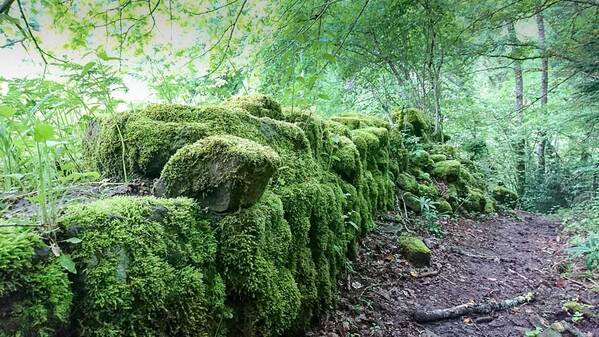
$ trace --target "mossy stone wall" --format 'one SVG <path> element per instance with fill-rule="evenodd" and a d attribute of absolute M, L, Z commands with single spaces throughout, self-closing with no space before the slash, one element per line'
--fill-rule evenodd
<path fill-rule="evenodd" d="M 140 177 L 157 181 L 155 192 L 168 198 L 141 197 L 111 198 L 66 209 L 60 223 L 61 250 L 73 258 L 78 272 L 70 275 L 58 267 L 65 295 L 58 302 L 51 297 L 38 297 L 47 308 L 38 327 L 49 335 L 68 329 L 78 336 L 278 336 L 302 331 L 335 305 L 336 283 L 357 253 L 358 239 L 374 228 L 375 214 L 396 207 L 398 192 L 408 207 L 419 213 L 421 197 L 433 199 L 444 212 L 466 210 L 491 211 L 493 203 L 479 177 L 469 173 L 453 147 L 431 143 L 431 124 L 420 110 L 408 110 L 396 115 L 394 123 L 372 116 L 349 114 L 325 120 L 309 112 L 281 108 L 277 102 L 265 96 L 238 97 L 214 106 L 192 107 L 173 105 L 152 105 L 107 120 L 88 149 L 99 170 L 108 178 Z M 41 268 L 57 266 L 53 257 L 38 266 L 12 261 L 0 264 L 0 268 L 16 268 L 30 274 L 45 275 Z M 0 326 L 0 334 L 17 335 L 28 331 L 14 326 Z M 23 251 L 24 261 L 32 261 L 30 243 L 21 243 L 15 249 Z M 3 284 L 15 284 L 6 294 L 25 293 L 22 285 L 3 280 Z M 418 144 L 406 144 L 407 137 L 418 136 Z M 82 240 L 77 244 L 63 243 L 74 237 Z M 11 237 L 1 232 L 0 241 Z M 25 318 L 10 313 L 15 321 Z M 34 236 L 29 242 L 43 242 Z"/>

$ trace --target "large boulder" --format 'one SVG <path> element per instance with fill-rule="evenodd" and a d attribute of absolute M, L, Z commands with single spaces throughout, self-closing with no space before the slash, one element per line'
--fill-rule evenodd
<path fill-rule="evenodd" d="M 271 177 L 279 166 L 280 159 L 277 153 L 269 147 L 261 145 L 253 141 L 235 136 L 224 135 L 208 137 L 190 145 L 183 147 L 174 154 L 165 166 L 155 188 L 155 195 L 171 197 L 184 196 L 195 199 L 203 206 L 215 212 L 226 212 L 253 205 L 263 193 Z"/>

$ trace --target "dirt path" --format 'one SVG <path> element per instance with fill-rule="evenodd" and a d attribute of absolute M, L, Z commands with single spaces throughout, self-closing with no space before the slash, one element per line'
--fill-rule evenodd
<path fill-rule="evenodd" d="M 519 213 L 515 216 L 500 216 L 480 221 L 468 220 L 450 221 L 444 225 L 446 236 L 441 240 L 430 237 L 424 241 L 433 249 L 432 267 L 428 270 L 414 269 L 400 256 L 397 244 L 396 228 L 388 224 L 382 224 L 377 231 L 365 239 L 353 274 L 339 286 L 341 293 L 336 312 L 307 336 L 524 336 L 526 331 L 547 326 L 557 320 L 570 321 L 571 317 L 562 307 L 564 302 L 574 299 L 598 307 L 599 294 L 591 289 L 590 281 L 565 279 L 559 276 L 567 265 L 563 251 L 565 239 L 560 236 L 560 224 L 532 214 Z M 536 291 L 537 297 L 532 303 L 483 317 L 465 317 L 421 325 L 413 322 L 410 315 L 415 308 L 422 307 L 433 309 L 453 306 L 474 301 L 510 298 L 527 291 Z M 575 325 L 588 336 L 599 336 L 599 318 L 587 318 Z M 424 276 L 431 271 L 440 271 L 437 275 Z"/>

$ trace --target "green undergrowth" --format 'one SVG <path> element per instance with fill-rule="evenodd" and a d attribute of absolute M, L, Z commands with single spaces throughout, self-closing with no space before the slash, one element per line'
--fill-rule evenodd
<path fill-rule="evenodd" d="M 571 237 L 569 252 L 572 256 L 582 258 L 587 269 L 592 272 L 599 269 L 599 196 L 594 198 L 580 203 L 569 209 L 562 210 L 558 213 L 565 226 L 564 232 Z"/>
<path fill-rule="evenodd" d="M 141 197 L 111 198 L 65 209 L 61 222 L 61 239 L 77 238 L 78 244 L 62 244 L 62 249 L 72 257 L 79 272 L 69 276 L 73 304 L 68 324 L 52 316 L 47 326 L 60 322 L 82 336 L 277 336 L 302 332 L 326 311 L 334 307 L 337 281 L 346 272 L 357 252 L 359 238 L 373 229 L 376 213 L 396 208 L 398 201 L 417 213 L 492 212 L 499 205 L 482 179 L 453 146 L 433 142 L 432 124 L 422 111 L 410 109 L 394 114 L 393 123 L 378 117 L 350 113 L 327 120 L 309 112 L 281 108 L 274 100 L 264 96 L 235 97 L 219 105 L 198 107 L 171 105 L 151 105 L 103 122 L 101 131 L 96 138 L 88 140 L 90 158 L 105 177 L 116 179 L 139 177 L 156 180 L 153 193 L 167 198 Z"/>

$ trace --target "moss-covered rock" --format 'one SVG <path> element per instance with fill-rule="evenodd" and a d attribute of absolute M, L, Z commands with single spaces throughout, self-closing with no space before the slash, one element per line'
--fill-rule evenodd
<path fill-rule="evenodd" d="M 485 208 L 486 200 L 483 192 L 475 188 L 469 188 L 468 193 L 465 199 L 463 204 L 463 208 L 468 211 L 475 212 L 483 212 Z"/>
<path fill-rule="evenodd" d="M 506 206 L 512 208 L 516 207 L 518 202 L 518 197 L 517 193 L 503 186 L 497 186 L 493 188 L 492 193 L 493 198 L 501 205 Z"/>
<path fill-rule="evenodd" d="M 488 214 L 496 212 L 495 211 L 495 204 L 492 198 L 485 196 L 485 205 L 483 211 L 483 212 Z"/>
<path fill-rule="evenodd" d="M 436 202 L 435 206 L 437 211 L 441 213 L 449 214 L 453 212 L 453 209 L 450 203 L 447 201 L 443 199 L 438 199 Z"/>
<path fill-rule="evenodd" d="M 228 135 L 208 137 L 180 149 L 173 155 L 164 168 L 156 189 L 158 194 L 170 197 L 185 196 L 193 198 L 202 205 L 214 211 L 219 212 L 231 211 L 254 204 L 261 196 L 280 162 L 280 156 L 269 147 L 263 146 L 247 139 Z"/>
<path fill-rule="evenodd" d="M 415 178 L 412 176 L 406 173 L 400 173 L 397 178 L 396 183 L 403 191 L 414 193 L 418 191 L 418 184 Z"/>
<path fill-rule="evenodd" d="M 274 119 L 281 120 L 285 120 L 280 104 L 267 95 L 256 95 L 236 96 L 225 101 L 223 105 L 239 108 L 244 110 L 257 117 L 268 117 Z"/>
<path fill-rule="evenodd" d="M 395 110 L 392 114 L 395 123 L 399 125 L 406 133 L 419 137 L 425 141 L 428 141 L 432 130 L 432 123 L 427 115 L 421 110 L 413 108 L 406 108 L 408 109 Z"/>
<path fill-rule="evenodd" d="M 18 227 L 5 227 L 0 229 L 0 336 L 50 336 L 67 326 L 73 297 L 67 272 L 61 265 L 41 238 L 35 231 Z"/>
<path fill-rule="evenodd" d="M 454 182 L 458 180 L 460 176 L 461 165 L 459 161 L 455 160 L 446 160 L 435 163 L 433 171 L 433 175 L 448 182 Z"/>
<path fill-rule="evenodd" d="M 69 207 L 60 223 L 65 233 L 76 236 L 82 241 L 69 249 L 80 273 L 76 277 L 74 288 L 78 290 L 75 302 L 74 327 L 87 336 L 216 336 L 220 323 L 227 314 L 224 304 L 225 289 L 221 277 L 214 267 L 217 247 L 210 224 L 191 199 L 169 199 L 117 197 L 88 204 Z"/>
<path fill-rule="evenodd" d="M 402 236 L 399 240 L 400 251 L 404 258 L 417 267 L 424 267 L 430 265 L 431 253 L 430 249 L 426 246 L 422 240 L 416 237 L 410 236 Z"/>
<path fill-rule="evenodd" d="M 435 164 L 434 162 L 431 158 L 428 152 L 424 150 L 417 150 L 411 153 L 410 154 L 410 164 L 411 166 L 415 166 L 426 170 L 430 170 L 434 165 Z"/>
<path fill-rule="evenodd" d="M 411 210 L 417 213 L 418 213 L 422 212 L 421 203 L 417 196 L 409 192 L 407 192 L 403 194 L 402 199 L 406 207 Z"/>
<path fill-rule="evenodd" d="M 434 154 L 430 155 L 430 157 L 433 162 L 438 162 L 447 160 L 447 156 L 443 154 Z"/>
<path fill-rule="evenodd" d="M 428 184 L 418 184 L 418 189 L 417 187 L 418 195 L 423 196 L 430 198 L 434 198 L 439 197 L 440 193 L 437 187 L 430 183 L 426 183 Z"/>
<path fill-rule="evenodd" d="M 334 171 L 347 181 L 352 182 L 361 175 L 362 165 L 360 155 L 354 143 L 347 137 L 335 135 L 333 138 L 333 144 L 329 159 L 329 164 Z"/>
<path fill-rule="evenodd" d="M 457 149 L 455 146 L 448 144 L 433 144 L 428 150 L 431 155 L 442 155 L 446 156 L 447 159 L 457 159 Z"/>

